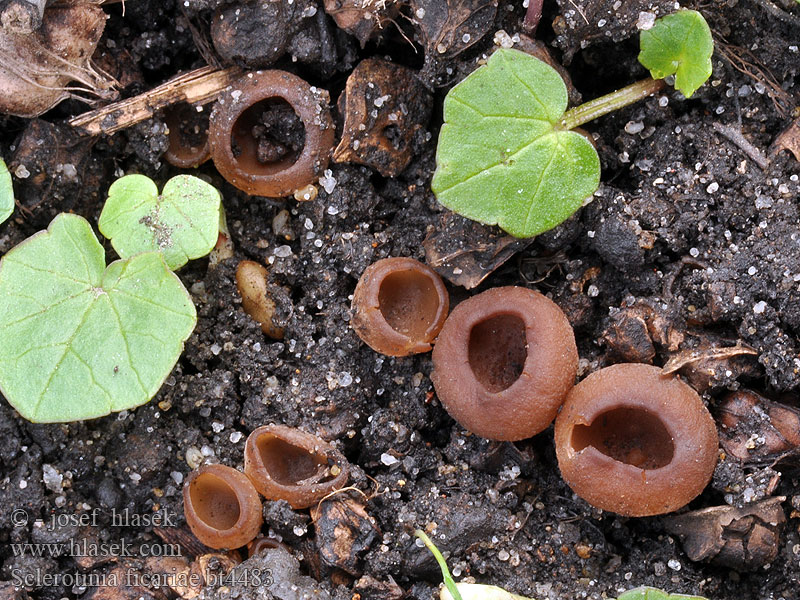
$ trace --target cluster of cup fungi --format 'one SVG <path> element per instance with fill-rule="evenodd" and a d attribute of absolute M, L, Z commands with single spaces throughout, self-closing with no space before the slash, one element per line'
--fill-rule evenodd
<path fill-rule="evenodd" d="M 562 309 L 545 296 L 531 289 L 511 286 L 489 289 L 462 302 L 449 314 L 449 295 L 441 278 L 432 268 L 411 258 L 397 257 L 377 261 L 365 270 L 354 292 L 351 325 L 358 336 L 376 352 L 396 357 L 431 351 L 434 368 L 431 378 L 439 400 L 456 421 L 470 431 L 487 439 L 506 441 L 524 440 L 546 430 L 554 420 L 556 452 L 562 476 L 577 494 L 596 507 L 627 516 L 649 516 L 675 511 L 699 495 L 711 479 L 717 459 L 718 439 L 714 421 L 699 396 L 689 385 L 646 364 L 618 364 L 599 370 L 575 385 L 579 359 L 573 331 Z M 313 182 L 323 174 L 333 150 L 335 130 L 328 106 L 328 94 L 287 72 L 272 70 L 251 72 L 219 96 L 206 129 L 196 125 L 197 114 L 179 108 L 166 116 L 170 129 L 169 161 L 180 167 L 197 166 L 211 157 L 218 171 L 232 184 L 250 195 L 314 200 Z M 263 525 L 260 496 L 286 500 L 294 509 L 308 508 L 347 484 L 348 462 L 334 447 L 316 436 L 286 426 L 270 425 L 253 430 L 246 443 L 244 473 L 224 465 L 206 465 L 192 472 L 183 489 L 187 524 L 200 541 L 213 548 L 236 548 L 253 542 Z M 260 322 L 264 333 L 279 340 L 284 332 L 271 321 L 274 308 L 266 289 L 266 271 L 260 264 L 242 260 L 236 275 L 245 310 Z M 300 143 L 290 144 L 269 134 L 270 122 L 263 115 L 287 105 L 302 124 Z"/>
<path fill-rule="evenodd" d="M 563 478 L 576 493 L 595 507 L 627 516 L 649 516 L 676 511 L 700 494 L 712 477 L 718 456 L 718 434 L 712 417 L 695 390 L 675 376 L 663 375 L 660 368 L 640 363 L 618 364 L 598 370 L 574 386 L 578 365 L 578 354 L 573 331 L 565 314 L 554 302 L 534 290 L 513 286 L 493 288 L 464 300 L 447 316 L 449 298 L 439 275 L 426 265 L 410 259 L 389 258 L 368 266 L 354 292 L 352 325 L 357 334 L 376 351 L 396 357 L 429 350 L 433 344 L 431 378 L 439 400 L 454 419 L 469 431 L 488 439 L 506 441 L 524 440 L 545 430 L 555 420 L 556 453 Z"/>

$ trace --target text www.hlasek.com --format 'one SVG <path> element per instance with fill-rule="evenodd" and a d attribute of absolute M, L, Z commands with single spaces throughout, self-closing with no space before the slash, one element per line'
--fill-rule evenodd
<path fill-rule="evenodd" d="M 72 540 L 60 543 L 14 543 L 10 544 L 14 557 L 29 556 L 55 558 L 64 557 L 107 557 L 111 556 L 136 558 L 151 557 L 177 557 L 182 556 L 180 544 L 148 543 L 134 544 L 123 538 L 118 541 L 110 542 L 92 542 L 88 540 L 77 541 Z"/>

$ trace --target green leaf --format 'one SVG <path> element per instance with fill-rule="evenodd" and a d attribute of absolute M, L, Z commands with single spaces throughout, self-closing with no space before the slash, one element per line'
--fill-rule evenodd
<path fill-rule="evenodd" d="M 108 199 L 102 211 L 98 225 L 102 234 L 111 240 L 112 245 L 121 258 L 126 258 L 145 251 L 161 251 L 169 267 L 174 270 L 182 266 L 189 260 L 207 255 L 217 242 L 219 228 L 221 199 L 217 189 L 197 177 L 186 175 L 180 175 L 168 180 L 160 196 L 154 182 L 144 175 L 128 175 L 119 179 L 110 186 Z"/>
<path fill-rule="evenodd" d="M 709 78 L 712 72 L 711 58 L 714 46 L 710 28 L 701 14 L 692 10 L 682 10 L 656 20 L 655 25 L 649 30 L 642 31 L 640 35 L 640 53 L 638 57 L 639 62 L 648 69 L 654 79 L 662 79 L 675 73 L 675 86 L 687 99 Z"/>
<path fill-rule="evenodd" d="M 511 49 L 499 49 L 480 67 L 449 91 L 444 104 L 444 118 L 437 149 L 437 167 L 431 186 L 439 201 L 448 208 L 468 218 L 488 224 L 495 224 L 516 237 L 529 237 L 551 229 L 572 215 L 598 187 L 600 174 L 599 158 L 592 144 L 583 135 L 561 128 L 560 122 L 567 105 L 567 89 L 559 74 L 547 64 L 525 53 Z"/>
<path fill-rule="evenodd" d="M 650 587 L 640 587 L 626 592 L 619 596 L 617 600 L 707 600 L 706 598 L 698 596 L 692 596 L 680 594 L 669 594 L 659 589 Z"/>
<path fill-rule="evenodd" d="M 11 175 L 4 161 L 0 158 L 0 224 L 4 222 L 12 213 L 14 208 L 14 199 Z"/>
<path fill-rule="evenodd" d="M 105 266 L 105 253 L 87 221 L 78 215 L 62 214 L 55 218 L 46 231 L 39 232 L 7 253 L 0 263 L 0 391 L 22 416 L 34 422 L 64 422 L 97 417 L 144 404 L 155 395 L 171 371 L 195 325 L 197 315 L 189 295 L 176 275 L 168 269 L 160 253 L 148 252 Z"/>

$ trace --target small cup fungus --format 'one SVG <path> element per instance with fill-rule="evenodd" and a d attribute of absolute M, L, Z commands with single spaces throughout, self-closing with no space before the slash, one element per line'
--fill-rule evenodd
<path fill-rule="evenodd" d="M 489 439 L 511 441 L 528 438 L 547 428 L 554 418 L 567 393 L 573 385 L 577 371 L 578 355 L 573 331 L 565 315 L 556 304 L 538 292 L 526 288 L 509 286 L 491 289 L 472 297 L 457 306 L 445 323 L 433 351 L 434 371 L 431 376 L 438 397 L 449 413 L 463 426 L 476 434 Z"/>
<path fill-rule="evenodd" d="M 370 265 L 363 273 L 355 289 L 352 305 L 353 316 L 350 324 L 358 336 L 375 351 L 392 356 L 402 356 L 430 351 L 432 343 L 441 329 L 449 311 L 449 296 L 440 276 L 428 266 L 411 258 L 395 257 L 380 260 Z"/>
<path fill-rule="evenodd" d="M 207 112 L 199 112 L 193 107 L 186 103 L 180 103 L 167 108 L 164 115 L 164 120 L 168 127 L 169 131 L 168 137 L 169 145 L 164 155 L 165 160 L 174 166 L 181 168 L 192 168 L 198 166 L 210 158 L 208 143 L 208 119 Z"/>
<path fill-rule="evenodd" d="M 233 185 L 249 194 L 270 197 L 289 196 L 322 175 L 329 161 L 334 143 L 334 126 L 328 107 L 328 96 L 326 91 L 311 86 L 294 74 L 278 70 L 267 70 L 250 73 L 238 80 L 219 97 L 210 120 L 209 142 L 212 158 L 219 172 Z"/>
<path fill-rule="evenodd" d="M 588 376 L 570 392 L 555 425 L 555 445 L 562 476 L 574 491 L 593 506 L 627 516 L 648 516 L 667 513 L 681 508 L 702 492 L 712 476 L 718 458 L 718 437 L 714 421 L 698 395 L 690 386 L 673 376 L 665 376 L 658 367 L 636 363 L 626 363 L 604 368 Z"/>
<path fill-rule="evenodd" d="M 291 549 L 286 545 L 274 538 L 261 536 L 247 544 L 248 554 L 249 557 L 256 556 L 269 549 L 282 548 L 291 555 Z"/>
<path fill-rule="evenodd" d="M 295 428 L 279 425 L 270 425 L 257 428 L 248 437 L 245 447 L 245 472 L 260 493 L 269 500 L 285 500 L 295 509 L 306 508 L 319 501 L 328 494 L 344 486 L 349 475 L 349 466 L 344 456 L 332 446 L 318 437 Z"/>
<path fill-rule="evenodd" d="M 185 482 L 183 490 L 184 510 L 186 521 L 194 535 L 205 545 L 215 549 L 227 548 L 232 549 L 246 545 L 257 536 L 263 523 L 261 501 L 255 488 L 246 475 L 228 466 L 216 464 L 203 466 L 192 472 Z"/>

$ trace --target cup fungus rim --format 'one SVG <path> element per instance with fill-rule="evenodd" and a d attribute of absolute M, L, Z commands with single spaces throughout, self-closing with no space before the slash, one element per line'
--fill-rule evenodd
<path fill-rule="evenodd" d="M 307 508 L 329 493 L 345 486 L 349 473 L 349 464 L 343 454 L 331 444 L 315 435 L 294 427 L 276 424 L 259 426 L 250 433 L 245 443 L 245 474 L 260 494 L 269 499 L 284 499 L 295 509 Z M 320 457 L 331 460 L 341 471 L 328 480 L 313 484 L 309 496 L 320 496 L 308 502 L 304 499 L 297 498 L 297 492 L 302 489 L 304 480 L 299 481 L 300 485 L 281 483 L 272 476 L 264 464 L 261 454 L 257 447 L 257 442 L 265 434 Z M 260 476 L 266 476 L 267 483 L 253 475 L 254 467 Z M 310 447 L 298 443 L 298 438 L 314 446 Z M 278 492 L 283 497 L 277 497 Z"/>
<path fill-rule="evenodd" d="M 579 358 L 572 328 L 565 314 L 551 299 L 535 290 L 519 286 L 504 286 L 487 290 L 469 298 L 455 307 L 445 323 L 433 350 L 434 370 L 431 376 L 438 396 L 445 408 L 462 426 L 476 434 L 493 440 L 512 441 L 529 438 L 541 432 L 551 424 L 567 394 L 574 384 Z M 520 319 L 525 330 L 526 357 L 519 375 L 511 384 L 493 393 L 478 378 L 469 360 L 470 339 L 475 326 L 502 315 L 510 315 Z M 508 415 L 509 422 L 488 422 L 484 415 L 500 411 Z M 459 361 L 456 365 L 444 364 Z"/>
<path fill-rule="evenodd" d="M 717 461 L 719 442 L 714 420 L 698 393 L 693 388 L 676 376 L 663 373 L 661 368 L 641 363 L 618 363 L 591 373 L 570 391 L 556 420 L 554 436 L 559 467 L 565 480 L 576 493 L 595 507 L 628 516 L 649 516 L 671 512 L 685 505 L 701 493 L 712 476 Z M 590 426 L 606 412 L 620 408 L 640 409 L 656 417 L 672 441 L 672 456 L 667 464 L 652 469 L 639 467 L 610 456 L 591 444 L 575 451 L 573 444 L 574 428 L 579 425 Z M 682 485 L 676 485 L 675 474 L 682 474 Z M 624 494 L 614 490 L 614 484 L 624 487 Z M 686 436 L 692 437 L 691 443 L 681 443 Z"/>
<path fill-rule="evenodd" d="M 293 73 L 276 69 L 252 71 L 241 77 L 222 93 L 215 104 L 210 120 L 208 137 L 211 156 L 218 171 L 233 185 L 249 194 L 270 197 L 290 196 L 297 190 L 312 182 L 315 176 L 321 174 L 329 162 L 335 139 L 334 125 L 326 103 L 322 103 L 322 90 L 312 86 Z M 302 122 L 305 132 L 304 145 L 294 161 L 285 168 L 271 174 L 255 174 L 244 169 L 233 153 L 232 140 L 234 127 L 241 116 L 257 104 L 270 99 L 280 99 L 287 103 Z"/>
<path fill-rule="evenodd" d="M 473 329 L 477 326 L 493 318 L 507 315 L 519 318 L 524 326 L 526 357 L 522 370 L 513 383 L 499 391 L 494 392 L 488 389 L 477 377 L 467 358 L 467 375 L 470 379 L 470 383 L 479 387 L 487 395 L 498 397 L 515 395 L 519 393 L 520 389 L 531 384 L 528 380 L 534 379 L 526 369 L 536 367 L 541 349 L 538 353 L 534 350 L 542 346 L 530 342 L 536 342 L 536 328 L 541 324 L 536 322 L 536 314 L 532 311 L 522 311 L 518 305 L 502 306 L 502 301 L 511 302 L 502 296 L 497 304 L 482 304 L 474 303 L 477 309 L 470 305 L 473 310 L 472 317 L 467 327 L 463 327 L 456 333 L 455 340 L 468 358 L 469 345 Z M 549 298 L 538 292 L 518 286 L 505 286 L 490 289 L 466 300 L 454 309 L 453 313 L 470 300 L 484 294 L 500 295 L 496 290 L 505 290 L 511 288 L 533 292 L 552 302 Z M 508 292 L 514 294 L 518 292 Z"/>

